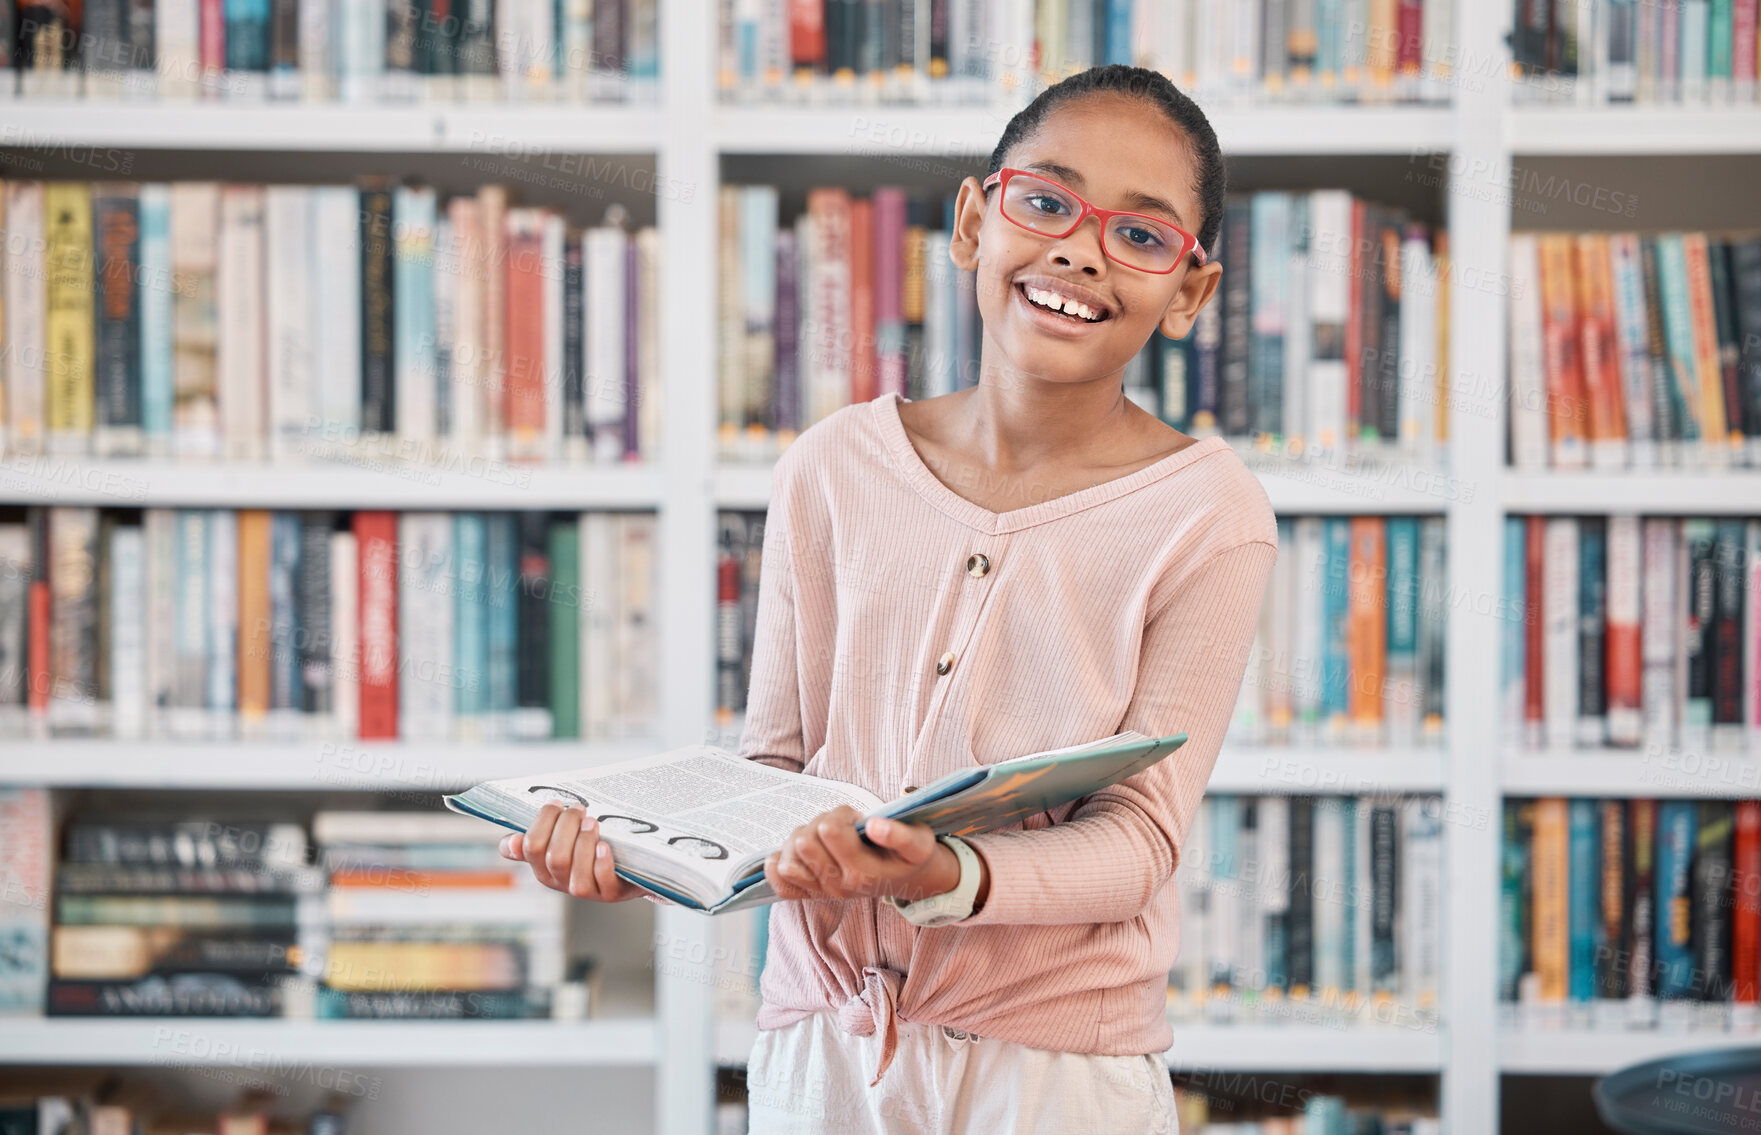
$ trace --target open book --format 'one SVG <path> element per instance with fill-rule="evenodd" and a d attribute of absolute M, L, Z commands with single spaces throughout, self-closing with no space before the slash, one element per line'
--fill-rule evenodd
<path fill-rule="evenodd" d="M 444 799 L 448 807 L 524 833 L 545 803 L 583 803 L 599 823 L 601 836 L 612 847 L 618 876 L 691 909 L 719 913 L 777 901 L 764 876 L 764 862 L 796 827 L 842 804 L 863 813 L 859 833 L 871 818 L 884 817 L 929 825 L 937 834 L 968 835 L 999 828 L 1095 792 L 1149 767 L 1186 742 L 1185 733 L 1157 739 L 1130 730 L 1090 743 L 958 770 L 893 802 L 885 802 L 856 785 L 779 770 L 716 747 L 697 745 L 597 768 L 488 782 Z"/>

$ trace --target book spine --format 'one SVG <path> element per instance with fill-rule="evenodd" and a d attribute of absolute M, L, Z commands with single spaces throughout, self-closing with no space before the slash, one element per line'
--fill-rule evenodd
<path fill-rule="evenodd" d="M 398 515 L 397 586 L 396 608 L 398 612 L 396 701 L 400 718 L 398 735 L 414 740 L 443 741 L 453 739 L 453 710 L 456 669 L 454 664 L 453 593 L 456 578 L 452 539 L 452 518 L 445 513 L 417 512 Z"/>
<path fill-rule="evenodd" d="M 1595 997 L 1605 1000 L 1621 1000 L 1627 996 L 1630 972 L 1626 946 L 1629 911 L 1627 904 L 1630 886 L 1628 877 L 1631 854 L 1625 800 L 1604 800 L 1599 805 L 1593 818 L 1599 843 L 1598 902 L 1600 920 L 1594 944 Z"/>
<path fill-rule="evenodd" d="M 1223 283 L 1221 381 L 1219 415 L 1221 430 L 1227 436 L 1246 436 L 1252 425 L 1248 376 L 1251 334 L 1251 307 L 1252 287 L 1251 262 L 1252 200 L 1236 198 L 1225 205 L 1221 257 L 1225 266 Z"/>
<path fill-rule="evenodd" d="M 1570 893 L 1569 802 L 1560 798 L 1547 798 L 1535 803 L 1532 855 L 1534 877 L 1532 910 L 1534 969 L 1539 981 L 1539 997 L 1542 1003 L 1562 1003 L 1568 998 L 1571 966 L 1569 909 Z"/>
<path fill-rule="evenodd" d="M 1352 557 L 1351 520 L 1329 516 L 1325 521 L 1324 595 L 1322 612 L 1323 658 L 1323 723 L 1329 738 L 1340 739 L 1346 735 L 1352 711 L 1352 677 L 1353 635 L 1351 571 Z"/>
<path fill-rule="evenodd" d="M 847 398 L 853 403 L 867 403 L 878 395 L 876 339 L 874 208 L 872 200 L 856 199 L 851 202 L 849 211 L 850 233 L 848 251 L 850 282 L 850 385 Z M 962 327 L 962 363 L 971 356 L 965 348 L 965 331 Z"/>
<path fill-rule="evenodd" d="M 1704 233 L 1686 233 L 1681 238 L 1685 267 L 1695 371 L 1698 377 L 1696 389 L 1707 458 L 1716 465 L 1728 462 L 1731 444 L 1741 445 L 1740 422 L 1733 433 L 1727 420 L 1723 373 L 1720 365 L 1712 291 L 1711 249 Z"/>
<path fill-rule="evenodd" d="M 298 703 L 306 716 L 303 723 L 316 733 L 320 722 L 328 722 L 335 713 L 335 682 L 331 654 L 333 637 L 332 546 L 335 529 L 335 515 L 327 512 L 309 512 L 298 517 L 299 567 L 297 586 L 298 635 L 294 648 L 297 663 Z"/>
<path fill-rule="evenodd" d="M 1744 593 L 1746 538 L 1744 520 L 1720 520 L 1715 523 L 1711 558 L 1713 609 L 1709 634 L 1712 747 L 1724 751 L 1741 751 L 1744 740 L 1743 689 L 1743 628 L 1745 604 L 1753 600 Z"/>
<path fill-rule="evenodd" d="M 238 572 L 236 512 L 224 509 L 208 511 L 208 610 L 206 703 L 208 735 L 214 739 L 231 740 L 237 710 Z"/>
<path fill-rule="evenodd" d="M 1663 301 L 1657 243 L 1654 238 L 1640 237 L 1640 263 L 1645 295 L 1646 333 L 1653 421 L 1660 464 L 1669 465 L 1679 463 L 1683 421 L 1673 377 L 1662 312 Z"/>
<path fill-rule="evenodd" d="M 395 513 L 365 510 L 354 513 L 353 525 L 358 565 L 357 597 L 359 616 L 358 724 L 360 740 L 392 740 L 399 736 L 398 672 L 400 623 L 398 598 L 399 554 Z"/>
<path fill-rule="evenodd" d="M 268 586 L 270 631 L 267 639 L 270 652 L 268 689 L 271 732 L 278 737 L 293 739 L 298 737 L 299 718 L 306 708 L 303 698 L 304 687 L 300 672 L 301 611 L 300 596 L 302 538 L 300 518 L 296 513 L 276 512 L 271 521 L 271 554 Z"/>
<path fill-rule="evenodd" d="M 580 538 L 577 523 L 565 520 L 551 524 L 548 532 L 551 573 L 549 603 L 550 685 L 548 701 L 552 714 L 552 736 L 559 739 L 581 738 L 580 692 L 581 684 L 580 657 L 583 597 L 585 592 L 581 575 Z"/>
<path fill-rule="evenodd" d="M 1625 427 L 1618 367 L 1619 355 L 1615 337 L 1612 267 L 1608 238 L 1603 234 L 1581 234 L 1575 240 L 1576 270 L 1574 281 L 1580 318 L 1578 324 L 1592 462 L 1598 467 L 1621 467 L 1627 463 Z"/>
<path fill-rule="evenodd" d="M 50 448 L 64 452 L 86 452 L 95 420 L 95 332 L 93 215 L 90 186 L 80 182 L 47 182 L 43 190 L 44 246 L 44 341 L 46 350 L 48 431 Z"/>
<path fill-rule="evenodd" d="M 625 415 L 628 409 L 624 396 L 625 370 L 625 306 L 627 299 L 623 282 L 627 237 L 620 228 L 606 226 L 587 230 L 584 256 L 588 313 L 586 386 L 587 419 L 592 430 L 595 460 L 614 461 L 622 459 Z"/>
<path fill-rule="evenodd" d="M 7 965 L 0 968 L 0 1017 L 32 1016 L 44 1012 L 45 990 L 49 979 L 51 874 L 54 843 L 53 814 L 49 789 L 34 787 L 0 787 L 0 868 L 8 884 L 0 896 L 0 929 L 9 944 Z"/>
<path fill-rule="evenodd" d="M 880 187 L 874 193 L 875 334 L 877 357 L 877 393 L 897 392 L 901 397 L 906 396 L 906 327 L 904 301 L 906 197 L 903 191 L 893 187 Z"/>
<path fill-rule="evenodd" d="M 1680 723 L 1676 712 L 1681 699 L 1676 663 L 1685 629 L 1674 616 L 1679 587 L 1686 582 L 1678 579 L 1680 521 L 1647 517 L 1643 523 L 1643 603 L 1641 637 L 1644 741 L 1649 749 L 1660 752 L 1676 742 Z"/>
<path fill-rule="evenodd" d="M 1388 580 L 1386 522 L 1381 517 L 1355 517 L 1350 520 L 1351 544 L 1350 575 L 1350 668 L 1352 729 L 1361 743 L 1372 744 L 1379 742 L 1384 719 L 1384 684 L 1387 671 L 1387 584 Z"/>
<path fill-rule="evenodd" d="M 514 721 L 516 736 L 522 739 L 548 738 L 552 730 L 549 708 L 549 617 L 547 601 L 551 580 L 546 513 L 524 512 L 518 516 L 519 530 L 517 700 L 518 714 Z"/>
<path fill-rule="evenodd" d="M 221 189 L 219 247 L 216 275 L 218 328 L 217 365 L 223 453 L 228 459 L 256 461 L 264 458 L 267 437 L 265 407 L 267 403 L 265 315 L 265 191 L 263 186 L 228 185 Z"/>
<path fill-rule="evenodd" d="M 272 514 L 264 510 L 240 510 L 236 517 L 239 573 L 238 592 L 240 631 L 237 702 L 241 737 L 261 739 L 270 705 L 273 663 L 272 644 L 273 627 L 271 589 L 273 546 Z"/>
<path fill-rule="evenodd" d="M 383 437 L 395 432 L 397 419 L 395 368 L 395 313 L 394 302 L 395 272 L 393 232 L 393 194 L 389 185 L 376 179 L 365 184 L 359 191 L 357 246 L 360 252 L 360 321 L 361 429 L 366 433 Z"/>
<path fill-rule="evenodd" d="M 1247 432 L 1276 438 L 1284 432 L 1282 417 L 1282 374 L 1288 281 L 1285 265 L 1288 255 L 1291 202 L 1289 194 L 1273 192 L 1254 193 L 1248 205 L 1248 223 L 1250 274 L 1247 343 L 1246 393 L 1248 412 Z"/>
<path fill-rule="evenodd" d="M 1553 465 L 1562 468 L 1579 468 L 1587 466 L 1587 413 L 1574 278 L 1573 240 L 1566 234 L 1549 234 L 1539 237 L 1547 402 Z"/>
<path fill-rule="evenodd" d="M 1420 579 L 1419 574 L 1419 519 L 1412 517 L 1389 517 L 1385 523 L 1388 571 L 1386 603 L 1386 696 L 1391 746 L 1406 747 L 1417 744 L 1423 699 L 1418 656 Z"/>
<path fill-rule="evenodd" d="M 590 453 L 583 387 L 585 311 L 584 247 L 578 234 L 570 234 L 566 241 L 563 268 L 563 356 L 561 376 L 562 392 L 562 410 L 561 431 L 566 459 L 576 462 L 587 461 Z"/>
<path fill-rule="evenodd" d="M 1578 644 L 1577 744 L 1589 747 L 1600 746 L 1606 740 L 1607 714 L 1606 632 L 1607 626 L 1607 531 L 1605 521 L 1597 516 L 1579 520 L 1578 560 L 1579 572 L 1577 632 Z"/>
<path fill-rule="evenodd" d="M 96 452 L 100 455 L 136 455 L 141 451 L 140 320 L 140 290 L 136 283 L 141 265 L 138 191 L 130 185 L 101 187 L 93 196 L 94 222 L 97 238 L 96 384 L 97 416 Z"/>
<path fill-rule="evenodd" d="M 1568 932 L 1569 936 L 1568 999 L 1574 1002 L 1586 1002 L 1595 998 L 1595 979 L 1596 945 L 1600 922 L 1598 874 L 1597 809 L 1593 800 L 1579 798 L 1569 801 L 1568 820 Z"/>
<path fill-rule="evenodd" d="M 485 331 L 488 264 L 483 211 L 476 197 L 455 197 L 447 204 L 455 256 L 456 275 L 453 284 L 452 351 L 448 361 L 449 385 L 446 413 L 448 449 L 461 458 L 475 458 L 485 453 L 482 429 L 486 358 Z"/>
<path fill-rule="evenodd" d="M 1708 241 L 1709 272 L 1718 370 L 1723 393 L 1724 412 L 1732 461 L 1742 461 L 1745 456 L 1745 437 L 1744 404 L 1739 375 L 1740 348 L 1737 342 L 1732 285 L 1734 268 L 1730 255 L 1733 244 L 1721 238 Z"/>
<path fill-rule="evenodd" d="M 1575 737 L 1580 695 L 1579 671 L 1580 657 L 1579 637 L 1581 564 L 1578 520 L 1570 517 L 1550 517 L 1545 521 L 1544 576 L 1542 603 L 1543 647 L 1543 708 L 1546 744 L 1551 748 L 1571 748 Z"/>
<path fill-rule="evenodd" d="M 505 420 L 509 456 L 514 460 L 531 461 L 539 457 L 544 429 L 544 281 L 542 273 L 542 213 L 535 208 L 511 208 L 507 223 L 505 399 Z"/>
<path fill-rule="evenodd" d="M 1761 519 L 1751 519 L 1746 528 L 1747 545 L 1745 558 L 1748 580 L 1743 639 L 1744 708 L 1743 715 L 1747 732 L 1747 746 L 1750 751 L 1761 751 Z"/>
<path fill-rule="evenodd" d="M 314 372 L 311 352 L 314 308 L 312 268 L 314 261 L 312 222 L 313 202 L 310 190 L 296 186 L 269 186 L 266 195 L 266 268 L 273 285 L 267 292 L 267 337 L 269 453 L 274 459 L 283 460 L 300 455 L 313 403 Z"/>
<path fill-rule="evenodd" d="M 1631 853 L 1627 901 L 1626 952 L 1629 963 L 1627 985 L 1629 997 L 1646 998 L 1655 995 L 1658 977 L 1656 947 L 1658 899 L 1656 868 L 1658 811 L 1656 801 L 1645 799 L 1628 800 L 1628 823 Z"/>
<path fill-rule="evenodd" d="M 5 403 L 0 409 L 7 447 L 22 455 L 38 454 L 45 445 L 46 332 L 45 291 L 43 280 L 43 185 L 39 182 L 8 181 L 5 185 L 5 221 L 10 245 L 5 265 L 5 344 L 7 352 Z"/>
<path fill-rule="evenodd" d="M 1733 807 L 1730 801 L 1699 801 L 1692 867 L 1692 963 L 1694 976 L 1692 992 L 1704 1001 L 1723 1002 L 1730 1000 L 1732 989 L 1731 945 L 1732 917 L 1731 905 Z"/>
<path fill-rule="evenodd" d="M 362 425 L 363 327 L 362 270 L 358 213 L 359 191 L 347 186 L 321 186 L 313 189 L 314 243 L 313 311 L 316 322 L 312 355 L 317 372 L 316 389 L 307 391 L 309 413 L 300 444 L 311 452 L 325 453 L 357 439 Z"/>
<path fill-rule="evenodd" d="M 1681 440 L 1683 460 L 1704 461 L 1706 454 L 1702 439 L 1705 435 L 1704 411 L 1702 407 L 1689 294 L 1689 279 L 1684 241 L 1680 235 L 1660 235 L 1656 240 L 1656 256 L 1667 367 L 1671 378 L 1671 417 L 1680 427 L 1673 436 Z"/>
<path fill-rule="evenodd" d="M 1504 1002 L 1516 1002 L 1524 971 L 1524 948 L 1528 939 L 1529 911 L 1523 900 L 1530 864 L 1529 847 L 1519 826 L 1519 815 L 1522 808 L 1531 806 L 1507 799 L 1503 804 L 1500 867 L 1500 906 L 1499 999 Z"/>
<path fill-rule="evenodd" d="M 1716 526 L 1712 520 L 1690 519 L 1682 522 L 1682 541 L 1687 574 L 1682 582 L 1685 592 L 1685 615 L 1681 656 L 1685 663 L 1685 685 L 1682 691 L 1681 744 L 1691 752 L 1704 753 L 1710 746 L 1713 717 L 1712 685 L 1714 624 L 1717 608 L 1717 565 L 1715 557 Z"/>
<path fill-rule="evenodd" d="M 1644 286 L 1639 240 L 1634 234 L 1611 234 L 1608 238 L 1614 296 L 1616 358 L 1620 375 L 1630 460 L 1635 467 L 1646 468 L 1657 464 L 1657 439 L 1648 345 Z"/>
<path fill-rule="evenodd" d="M 1348 325 L 1350 320 L 1351 200 L 1344 191 L 1318 191 L 1311 195 L 1309 208 L 1311 229 L 1306 294 L 1310 337 L 1309 364 L 1310 440 L 1322 453 L 1333 453 L 1347 437 Z"/>
<path fill-rule="evenodd" d="M 1734 909 L 1731 920 L 1731 989 L 1733 1002 L 1742 1005 L 1755 1005 L 1759 999 L 1757 981 L 1761 973 L 1761 802 L 1746 799 L 1735 804 L 1731 868 Z"/>
<path fill-rule="evenodd" d="M 1659 804 L 1656 852 L 1657 906 L 1655 955 L 1658 969 L 1657 996 L 1667 999 L 1685 999 L 1692 993 L 1694 960 L 1691 935 L 1693 896 L 1691 882 L 1691 867 L 1696 838 L 1695 804 L 1691 801 L 1669 800 Z"/>
<path fill-rule="evenodd" d="M 1441 809 L 1433 798 L 1408 798 L 1400 806 L 1399 934 L 1399 968 L 1405 1002 L 1417 1010 L 1421 1020 L 1434 1020 L 1438 1009 L 1441 969 L 1443 888 Z"/>
<path fill-rule="evenodd" d="M 1606 689 L 1607 737 L 1610 744 L 1626 747 L 1639 745 L 1643 735 L 1643 660 L 1641 630 L 1642 531 L 1639 518 L 1631 515 L 1609 516 L 1607 523 L 1606 626 Z"/>
<path fill-rule="evenodd" d="M 391 350 L 389 359 L 392 418 L 376 427 L 388 433 L 395 431 L 402 451 L 418 458 L 432 458 L 437 426 L 435 356 L 434 281 L 434 237 L 438 221 L 436 193 L 431 186 L 398 186 L 392 191 L 388 246 L 392 258 L 389 285 Z M 407 7 L 404 0 L 392 2 Z"/>
<path fill-rule="evenodd" d="M 361 687 L 359 559 L 358 554 L 359 543 L 353 530 L 333 532 L 330 541 L 330 593 L 332 634 L 329 655 L 334 707 L 329 725 L 320 727 L 326 736 L 347 739 L 359 737 Z"/>

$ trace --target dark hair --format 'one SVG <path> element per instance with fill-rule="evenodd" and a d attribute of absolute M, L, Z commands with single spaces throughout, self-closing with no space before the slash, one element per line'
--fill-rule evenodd
<path fill-rule="evenodd" d="M 1191 187 L 1200 204 L 1201 222 L 1195 234 L 1202 248 L 1212 252 L 1220 230 L 1226 189 L 1226 174 L 1220 147 L 1205 114 L 1161 72 L 1122 64 L 1110 64 L 1081 71 L 1047 88 L 1010 120 L 991 155 L 986 176 L 1001 169 L 1008 151 L 1036 131 L 1053 109 L 1065 103 L 1096 93 L 1115 93 L 1144 100 L 1161 111 L 1187 137 L 1195 166 L 1195 182 Z"/>

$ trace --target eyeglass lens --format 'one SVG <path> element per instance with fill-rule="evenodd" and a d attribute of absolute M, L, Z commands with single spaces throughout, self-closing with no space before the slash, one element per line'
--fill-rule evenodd
<path fill-rule="evenodd" d="M 1081 203 L 1068 191 L 1054 183 L 1026 175 L 1016 175 L 1010 178 L 1002 203 L 1003 215 L 1022 227 L 1054 237 L 1067 235 L 1082 210 Z M 1122 264 L 1149 271 L 1165 271 L 1173 265 L 1183 245 L 1182 236 L 1171 226 L 1141 216 L 1117 216 L 1108 218 L 1103 228 L 1103 249 L 1109 257 Z"/>

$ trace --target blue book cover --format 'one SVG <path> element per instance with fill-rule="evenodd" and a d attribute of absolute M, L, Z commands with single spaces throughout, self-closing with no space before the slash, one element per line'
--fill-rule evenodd
<path fill-rule="evenodd" d="M 270 50 L 270 0 L 224 0 L 224 15 L 225 21 L 224 44 L 225 63 L 228 70 L 267 72 Z"/>
<path fill-rule="evenodd" d="M 1283 372 L 1289 280 L 1291 197 L 1285 192 L 1259 192 L 1251 198 L 1249 234 L 1249 334 L 1247 340 L 1246 393 L 1250 427 L 1255 434 L 1279 437 L 1283 432 Z"/>
<path fill-rule="evenodd" d="M 1212 918 L 1232 917 L 1240 898 L 1240 889 L 1234 882 L 1237 875 L 1240 816 L 1240 801 L 1232 794 L 1209 797 L 1210 817 L 1210 869 L 1213 900 Z M 1221 952 L 1213 950 L 1210 957 L 1211 971 L 1209 984 L 1213 987 L 1232 988 L 1236 955 L 1232 952 Z M 1235 942 L 1233 928 L 1219 921 L 1223 941 Z M 1226 898 L 1233 898 L 1232 902 L 1219 902 Z"/>
<path fill-rule="evenodd" d="M 392 287 L 396 425 L 401 434 L 426 441 L 433 438 L 438 426 L 435 354 L 436 336 L 434 294 L 434 237 L 438 223 L 437 195 L 431 187 L 398 186 L 393 194 L 392 232 L 394 257 Z M 543 272 L 561 271 L 560 264 L 544 267 Z"/>
<path fill-rule="evenodd" d="M 455 656 L 458 678 L 454 712 L 463 722 L 474 718 L 479 723 L 487 707 L 488 630 L 487 577 L 487 527 L 483 513 L 466 512 L 455 515 L 455 553 L 458 557 L 457 588 L 455 595 Z"/>
<path fill-rule="evenodd" d="M 1133 0 L 1107 0 L 1105 42 L 1106 49 L 1104 61 L 1109 64 L 1129 65 L 1133 63 L 1132 46 Z"/>
<path fill-rule="evenodd" d="M 517 664 L 519 596 L 519 543 L 516 518 L 511 512 L 489 513 L 486 524 L 487 677 L 487 711 L 493 715 L 510 715 L 517 706 Z"/>
<path fill-rule="evenodd" d="M 141 286 L 139 293 L 140 309 L 140 368 L 141 423 L 148 454 L 169 451 L 172 432 L 173 370 L 172 301 L 170 243 L 170 187 L 161 184 L 143 185 L 139 197 Z"/>
<path fill-rule="evenodd" d="M 1595 800 L 1574 797 L 1569 805 L 1569 928 L 1570 958 L 1568 996 L 1573 1002 L 1587 1002 L 1595 997 L 1595 962 L 1601 925 L 1599 896 L 1598 829 Z"/>
<path fill-rule="evenodd" d="M 1357 849 L 1359 829 L 1358 814 L 1360 807 L 1369 807 L 1354 798 L 1345 798 L 1340 801 L 1341 822 L 1343 826 L 1341 884 L 1346 903 L 1343 936 L 1340 951 L 1346 988 L 1364 996 L 1370 990 L 1358 988 L 1359 961 L 1358 956 L 1359 922 L 1369 916 L 1369 905 L 1363 892 L 1369 880 L 1359 878 Z"/>
<path fill-rule="evenodd" d="M 1672 420 L 1680 424 L 1680 440 L 1693 443 L 1701 438 L 1699 384 L 1684 246 L 1681 234 L 1661 234 L 1656 239 L 1656 263 L 1667 367 L 1674 381 L 1669 383 Z"/>
<path fill-rule="evenodd" d="M 296 598 L 300 577 L 301 526 L 298 513 L 278 512 L 271 515 L 269 595 L 270 605 L 270 710 L 302 710 L 302 686 L 298 669 L 297 614 Z"/>
<path fill-rule="evenodd" d="M 208 511 L 209 628 L 208 707 L 215 729 L 229 732 L 236 707 L 237 641 L 237 537 L 236 513 L 228 508 Z"/>
<path fill-rule="evenodd" d="M 1657 994 L 1662 999 L 1684 999 L 1690 996 L 1694 983 L 1691 931 L 1692 896 L 1690 874 L 1697 829 L 1695 801 L 1667 800 L 1659 804 L 1656 849 L 1656 961 L 1658 973 Z"/>
<path fill-rule="evenodd" d="M 1385 623 L 1385 673 L 1388 684 L 1387 700 L 1393 745 L 1416 744 L 1421 708 L 1418 650 L 1419 580 L 1419 520 L 1412 516 L 1392 516 L 1386 522 L 1387 589 Z"/>
<path fill-rule="evenodd" d="M 1344 730 L 1349 709 L 1348 624 L 1349 616 L 1350 522 L 1345 517 L 1330 517 L 1325 520 L 1324 552 L 1322 570 L 1323 587 L 1322 626 L 1323 645 L 1322 722 L 1335 729 Z"/>
<path fill-rule="evenodd" d="M 1501 714 L 1504 740 L 1514 743 L 1520 735 L 1524 714 L 1527 610 L 1526 525 L 1524 517 L 1506 516 L 1504 524 L 1503 593 L 1501 636 Z"/>

